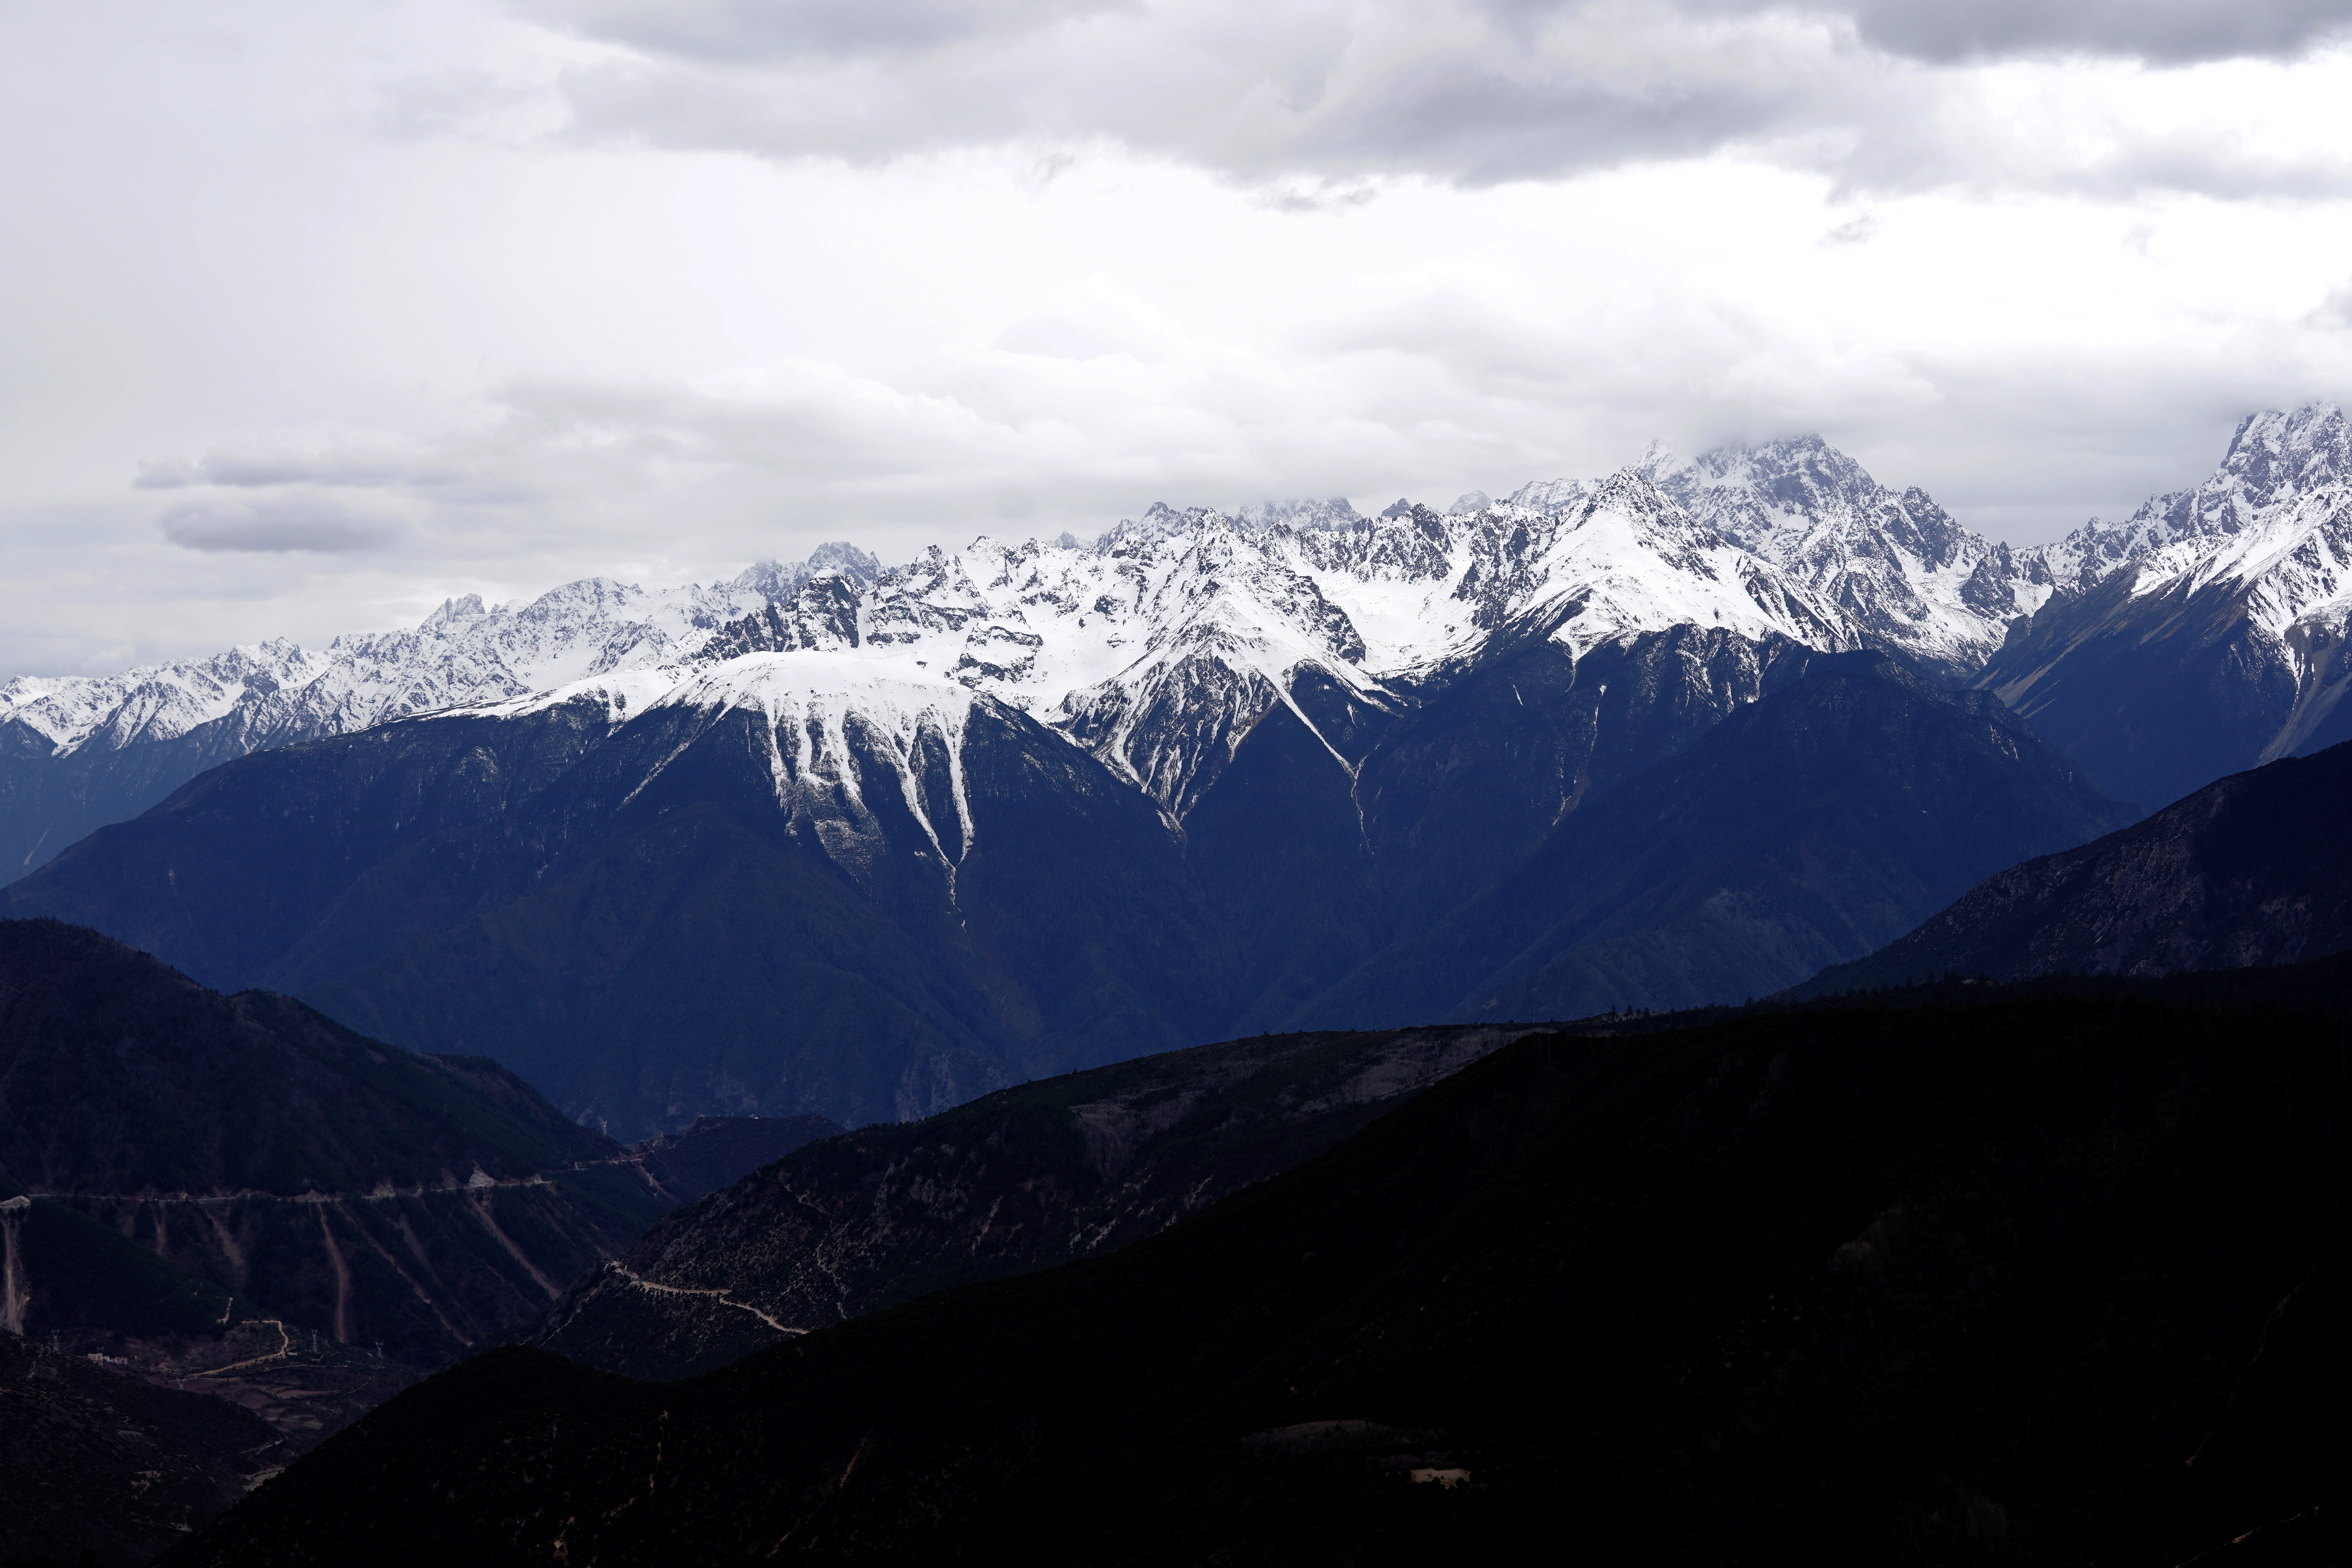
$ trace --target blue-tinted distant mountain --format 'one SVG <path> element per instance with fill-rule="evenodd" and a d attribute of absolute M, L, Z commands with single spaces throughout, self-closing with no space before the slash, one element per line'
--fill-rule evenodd
<path fill-rule="evenodd" d="M 1300 1013 L 1335 1026 L 1370 1018 L 1577 1017 L 1624 1007 L 1670 1007 L 1728 1002 L 1780 990 L 1839 958 L 1864 953 L 1996 868 L 2037 850 L 2074 845 L 2136 818 L 1991 699 L 1938 689 L 1883 653 L 1814 658 L 1801 678 L 1739 707 L 1670 759 L 1629 774 L 1564 816 L 1477 893 L 1427 926 L 1409 931 Z"/>
<path fill-rule="evenodd" d="M 1692 910 L 1630 896 L 1606 914 L 1587 880 L 1554 879 L 1495 928 L 1525 931 L 1487 970 L 1412 990 L 1405 1015 L 1361 1010 L 1436 961 L 1412 945 L 1466 910 L 1600 799 L 1841 651 L 1888 647 L 1916 664 L 1946 642 L 1895 637 L 1888 617 L 1981 616 L 1953 584 L 1992 559 L 1918 496 L 1893 497 L 1817 440 L 1707 458 L 1684 507 L 1663 458 L 1596 481 L 1541 484 L 1442 515 L 1412 503 L 1340 529 L 1158 506 L 1093 549 L 983 541 L 880 571 L 846 552 L 792 577 L 737 584 L 760 603 L 724 624 L 628 642 L 636 652 L 551 690 L 456 707 L 229 762 L 137 820 L 104 828 L 0 894 L 0 909 L 91 923 L 221 986 L 293 990 L 358 1029 L 415 1048 L 496 1054 L 575 1114 L 631 1138 L 712 1115 L 823 1115 L 845 1125 L 921 1115 L 1026 1078 L 1277 1026 L 1412 1023 L 1506 1005 L 1486 980 L 1538 971 L 1603 937 L 1687 944 Z M 1530 1013 L 1741 995 L 1869 949 L 2000 863 L 2070 841 L 2053 820 L 2019 818 L 2007 838 L 1963 839 L 1966 875 L 1824 873 L 1796 931 L 1794 905 L 1759 892 L 1774 935 L 1614 971 L 1603 987 L 1512 991 Z M 1884 536 L 1878 568 L 1808 580 L 1838 539 L 1856 563 Z M 572 658 L 593 637 L 533 622 Z M 1660 830 L 1696 854 L 1697 816 Z M 1987 811 L 2041 809 L 1996 788 Z M 1903 867 L 1944 862 L 1897 844 Z"/>

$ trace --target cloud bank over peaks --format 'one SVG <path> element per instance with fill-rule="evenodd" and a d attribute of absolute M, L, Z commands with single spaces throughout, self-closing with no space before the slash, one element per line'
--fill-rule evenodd
<path fill-rule="evenodd" d="M 1948 3 L 1906 0 L 1794 5 L 1740 0 L 1434 0 L 1415 5 L 1358 0 L 1020 0 L 967 6 L 937 0 L 756 4 L 751 0 L 538 0 L 528 14 L 607 52 L 560 76 L 574 133 L 587 141 L 874 162 L 963 148 L 1118 146 L 1269 188 L 1288 206 L 1323 206 L 1317 182 L 1360 201 L 1365 180 L 1420 177 L 1471 187 L 1732 151 L 1832 175 L 1852 187 L 1909 189 L 1972 183 L 2027 188 L 2184 189 L 2245 195 L 2352 188 L 2331 139 L 2295 124 L 2249 127 L 2243 110 L 2270 97 L 2263 76 L 2336 79 L 2351 8 L 2341 0 Z"/>

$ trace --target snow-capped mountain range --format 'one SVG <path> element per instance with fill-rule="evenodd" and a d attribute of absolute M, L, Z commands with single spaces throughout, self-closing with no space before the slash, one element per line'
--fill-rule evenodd
<path fill-rule="evenodd" d="M 2153 806 L 2227 773 L 2352 738 L 2352 710 L 2342 704 L 2352 673 L 2352 424 L 2334 404 L 2313 404 L 2291 414 L 2258 413 L 2242 421 L 2219 469 L 2196 489 L 2154 497 L 2121 525 L 2092 524 L 2063 542 L 2071 556 L 2052 564 L 2074 571 L 2079 591 L 2032 621 L 1977 678 L 2115 789 Z"/>
<path fill-rule="evenodd" d="M 243 752 L 357 731 L 410 715 L 488 704 L 527 706 L 594 685 L 625 715 L 728 658 L 756 652 L 826 651 L 892 682 L 978 691 L 1022 710 L 1088 750 L 1178 819 L 1248 727 L 1279 703 L 1316 728 L 1289 693 L 1310 670 L 1372 707 L 1391 706 L 1495 646 L 1549 637 L 1573 654 L 1678 625 L 1823 648 L 1887 647 L 1954 681 L 1981 671 L 2018 623 L 2137 563 L 2142 596 L 2166 583 L 2257 577 L 2264 635 L 2322 661 L 2345 619 L 2336 529 L 2347 442 L 2341 413 L 2320 406 L 2247 420 L 2221 469 L 2198 489 L 2154 498 L 2121 525 L 2094 521 L 2058 543 L 2017 550 L 1969 532 L 1917 488 L 1895 492 L 1814 436 L 1681 458 L 1659 447 L 1607 479 L 1535 481 L 1498 502 L 1474 491 L 1442 512 L 1403 500 L 1368 519 L 1341 499 L 1260 502 L 1227 511 L 1155 506 L 1089 542 L 979 540 L 886 570 L 854 546 L 827 544 L 803 563 L 760 563 L 728 582 L 656 590 L 592 578 L 514 605 L 451 600 L 413 630 L 342 637 L 320 650 L 278 640 L 100 678 L 20 678 L 0 688 L 0 748 L 18 771 L 77 760 L 82 775 L 106 770 L 105 755 L 170 743 L 174 760 L 146 752 L 135 788 L 77 784 L 74 808 L 45 807 L 18 782 L 26 842 L 0 847 L 13 876 L 103 821 L 140 810 L 193 773 Z"/>

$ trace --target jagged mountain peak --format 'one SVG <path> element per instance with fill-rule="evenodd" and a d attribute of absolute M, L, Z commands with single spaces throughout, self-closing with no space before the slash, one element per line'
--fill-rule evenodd
<path fill-rule="evenodd" d="M 1162 501 L 1154 501 L 1139 519 L 1123 519 L 1097 538 L 1095 547 L 1097 552 L 1108 554 L 1122 550 L 1130 551 L 1151 542 L 1182 535 L 1211 518 L 1223 516 L 1207 507 L 1193 506 L 1180 510 Z"/>
<path fill-rule="evenodd" d="M 853 581 L 870 584 L 879 574 L 882 565 L 876 556 L 846 542 L 831 542 L 819 544 L 808 556 L 807 564 L 812 574 L 827 571 L 835 571 Z"/>
<path fill-rule="evenodd" d="M 1862 464 L 1812 432 L 1753 443 L 1718 447 L 1685 461 L 1661 451 L 1660 476 L 1687 472 L 1698 486 L 1741 487 L 1767 497 L 1786 514 L 1811 515 L 1829 504 L 1867 505 L 1885 489 Z"/>
<path fill-rule="evenodd" d="M 2245 504 L 2257 508 L 2320 488 L 2352 481 L 2352 426 L 2336 403 L 2321 399 L 2289 412 L 2263 411 L 2247 416 L 2237 427 L 2219 470 L 2200 489 L 2210 491 L 2233 489 Z"/>
<path fill-rule="evenodd" d="M 1253 530 L 1279 526 L 1300 529 L 1348 531 L 1364 529 L 1369 523 L 1345 497 L 1305 498 L 1247 503 L 1238 507 L 1230 514 L 1238 524 Z"/>
<path fill-rule="evenodd" d="M 419 630 L 455 623 L 478 619 L 488 613 L 480 595 L 477 594 L 468 594 L 462 596 L 446 599 L 441 606 L 419 625 Z"/>
<path fill-rule="evenodd" d="M 1560 515 L 1533 569 L 1544 584 L 1517 618 L 1525 623 L 1546 623 L 1549 635 L 1579 655 L 1632 634 L 1679 625 L 1727 629 L 1756 640 L 1780 636 L 1832 650 L 1858 647 L 1858 633 L 1836 606 L 1688 511 L 1657 485 L 1644 465 L 1637 462 L 1598 482 L 1574 511 Z"/>
<path fill-rule="evenodd" d="M 1837 604 L 1873 644 L 1903 652 L 1958 679 L 1972 673 L 2001 645 L 2011 620 L 2034 612 L 2060 589 L 2067 572 L 2053 569 L 2043 550 L 2016 551 L 1968 531 L 1917 486 L 1897 493 L 1816 433 L 1716 448 L 1689 459 L 1655 447 L 1643 464 L 1662 489 L 1704 521 Z"/>
<path fill-rule="evenodd" d="M 733 589 L 757 594 L 770 600 L 789 599 L 810 576 L 825 570 L 836 570 L 856 582 L 870 584 L 883 570 L 878 558 L 847 542 L 830 542 L 818 544 L 803 561 L 784 562 L 771 558 L 757 561 L 732 578 L 712 584 L 715 590 Z"/>
<path fill-rule="evenodd" d="M 2182 542 L 2240 534 L 2268 509 L 2352 481 L 2352 428 L 2337 404 L 2322 399 L 2286 412 L 2267 409 L 2245 416 L 2234 431 L 2221 462 L 2196 487 L 2153 495 L 2119 523 L 2094 517 L 2045 551 L 2054 570 L 2074 586 L 2085 589 L 2127 562 L 2147 558 Z"/>
<path fill-rule="evenodd" d="M 1531 481 L 1505 499 L 1504 506 L 1517 510 L 1534 512 L 1549 512 L 1567 510 L 1580 503 L 1591 488 L 1586 481 L 1563 478 Z"/>

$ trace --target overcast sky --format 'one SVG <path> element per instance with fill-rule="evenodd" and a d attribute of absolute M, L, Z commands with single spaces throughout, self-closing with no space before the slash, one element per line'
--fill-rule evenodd
<path fill-rule="evenodd" d="M 2245 411 L 2352 395 L 2352 0 L 1976 0 L 1976 4 L 1230 0 L 0 0 L 0 674 L 96 672 L 282 634 L 305 641 L 415 621 L 451 593 L 511 598 L 591 573 L 667 584 L 847 538 L 896 560 L 931 542 L 1096 531 L 1146 506 L 1344 493 L 1366 507 L 1612 470 L 1659 437 L 1682 448 L 1817 429 L 1893 485 L 1920 484 L 1981 532 L 2032 542 L 2203 476 Z"/>

